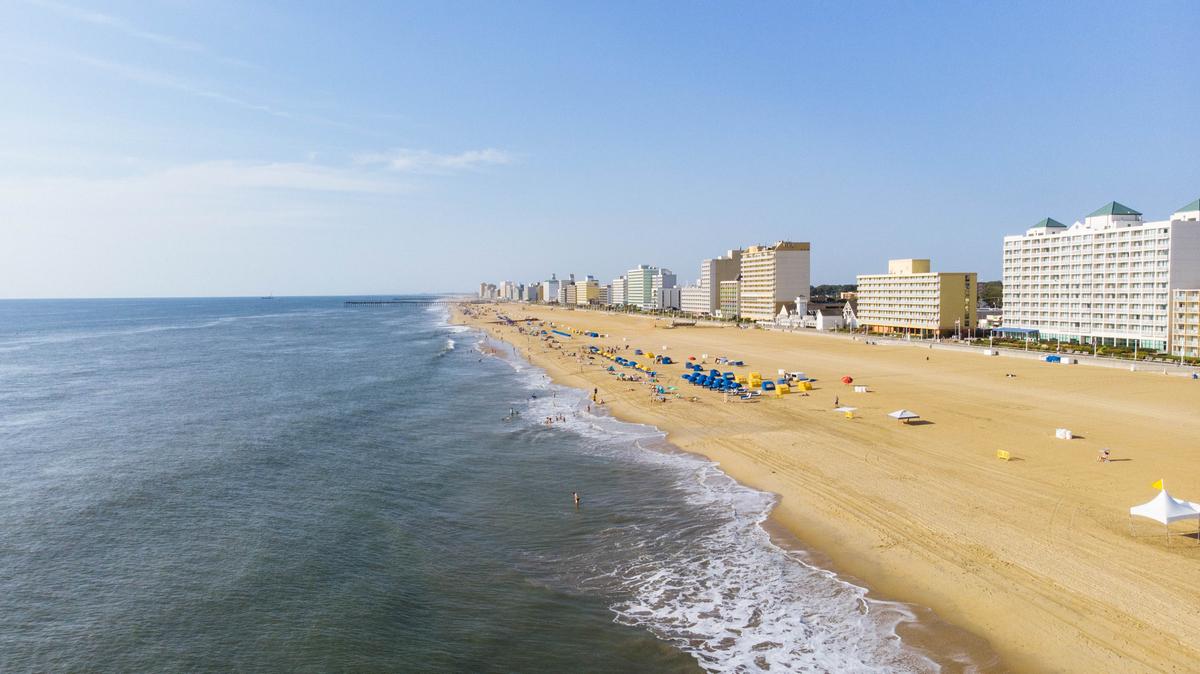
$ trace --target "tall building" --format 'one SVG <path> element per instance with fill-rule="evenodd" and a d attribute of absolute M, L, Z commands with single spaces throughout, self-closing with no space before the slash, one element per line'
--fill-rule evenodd
<path fill-rule="evenodd" d="M 613 279 L 610 289 L 609 305 L 620 307 L 626 305 L 626 293 L 627 283 L 624 275 Z"/>
<path fill-rule="evenodd" d="M 718 288 L 718 304 L 715 313 L 717 317 L 728 319 L 737 319 L 740 315 L 740 282 L 736 280 L 720 281 Z"/>
<path fill-rule="evenodd" d="M 1172 294 L 1171 342 L 1170 351 L 1171 355 L 1192 358 L 1200 358 L 1200 289 L 1173 289 Z"/>
<path fill-rule="evenodd" d="M 1200 199 L 1175 212 L 1168 220 L 1144 222 L 1141 213 L 1112 201 L 1069 227 L 1047 217 L 1022 234 L 1003 238 L 1004 330 L 1035 334 L 1042 339 L 1158 350 L 1169 348 L 1171 289 L 1200 288 Z"/>
<path fill-rule="evenodd" d="M 811 292 L 810 273 L 810 244 L 806 242 L 793 242 L 782 241 L 770 246 L 751 246 L 742 252 L 740 267 L 741 286 L 739 293 L 740 317 L 755 320 L 773 320 L 783 307 L 792 305 L 799 297 L 806 302 Z M 804 311 L 799 307 L 792 307 L 799 311 Z"/>
<path fill-rule="evenodd" d="M 584 280 L 575 284 L 576 294 L 576 299 L 575 304 L 580 305 L 584 305 L 597 304 L 600 297 L 600 288 L 598 280 L 588 274 Z"/>
<path fill-rule="evenodd" d="M 625 303 L 644 309 L 652 309 L 654 304 L 654 277 L 658 269 L 648 265 L 641 265 L 626 272 L 625 276 L 626 281 L 625 298 Z"/>
<path fill-rule="evenodd" d="M 519 301 L 523 298 L 525 290 L 524 284 L 507 280 L 501 282 L 496 290 L 496 298 L 509 301 Z"/>
<path fill-rule="evenodd" d="M 901 259 L 889 261 L 887 274 L 857 276 L 857 320 L 859 325 L 873 332 L 895 332 L 925 336 L 964 334 L 976 326 L 977 286 L 976 273 L 952 272 L 931 272 L 929 259 Z"/>
<path fill-rule="evenodd" d="M 598 301 L 601 306 L 608 306 L 612 304 L 612 285 L 605 285 L 600 287 Z"/>
<path fill-rule="evenodd" d="M 493 299 L 496 295 L 497 287 L 493 284 L 485 282 L 481 282 L 479 286 L 479 297 L 482 299 Z"/>
<path fill-rule="evenodd" d="M 655 290 L 655 302 L 654 309 L 659 310 L 678 310 L 680 307 L 680 289 L 677 287 L 669 287 L 665 288 L 659 288 Z"/>
<path fill-rule="evenodd" d="M 652 277 L 652 303 L 650 307 L 643 307 L 657 310 L 674 309 L 679 309 L 679 296 L 677 290 L 677 276 L 668 269 L 657 269 Z"/>
<path fill-rule="evenodd" d="M 553 273 L 551 279 L 542 282 L 542 289 L 541 296 L 543 302 L 550 303 L 555 303 L 559 301 L 559 296 L 560 282 Z"/>
<path fill-rule="evenodd" d="M 714 314 L 714 307 L 717 306 L 713 300 L 708 289 L 695 285 L 697 286 L 687 286 L 680 288 L 680 307 L 682 311 L 695 315 L 709 315 Z"/>
<path fill-rule="evenodd" d="M 686 312 L 698 315 L 710 315 L 715 313 L 719 306 L 719 285 L 721 281 L 736 280 L 739 274 L 742 251 L 738 249 L 728 251 L 725 256 L 707 259 L 701 262 L 699 279 L 696 284 L 681 289 L 681 309 Z"/>

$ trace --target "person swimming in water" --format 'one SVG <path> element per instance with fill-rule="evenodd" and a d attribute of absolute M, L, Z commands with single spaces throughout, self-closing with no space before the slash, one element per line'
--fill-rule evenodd
<path fill-rule="evenodd" d="M 572 494 L 575 507 L 579 508 L 581 503 L 581 499 L 579 493 L 573 490 Z"/>

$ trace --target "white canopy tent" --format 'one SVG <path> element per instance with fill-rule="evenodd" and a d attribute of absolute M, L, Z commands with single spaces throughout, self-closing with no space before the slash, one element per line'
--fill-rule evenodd
<path fill-rule="evenodd" d="M 910 420 L 919 418 L 919 414 L 906 409 L 901 409 L 888 414 L 888 416 L 902 421 L 906 423 Z"/>
<path fill-rule="evenodd" d="M 1198 544 L 1200 544 L 1200 504 L 1184 501 L 1170 496 L 1163 488 L 1154 499 L 1138 506 L 1134 506 L 1129 509 L 1131 533 L 1132 533 L 1132 516 L 1137 516 L 1147 518 L 1161 523 L 1168 527 L 1172 522 L 1191 519 L 1198 519 Z M 1168 544 L 1170 534 L 1167 529 Z"/>

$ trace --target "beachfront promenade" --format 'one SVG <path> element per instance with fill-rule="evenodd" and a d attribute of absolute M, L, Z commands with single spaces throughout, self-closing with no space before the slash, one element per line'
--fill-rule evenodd
<path fill-rule="evenodd" d="M 1150 483 L 1166 475 L 1176 496 L 1200 501 L 1200 466 L 1193 446 L 1200 435 L 1200 381 L 1120 368 L 1054 365 L 1012 353 L 992 358 L 964 347 L 875 340 L 872 346 L 844 335 L 746 330 L 714 325 L 665 329 L 664 319 L 528 305 L 522 315 L 607 335 L 603 338 L 562 338 L 563 348 L 551 350 L 513 326 L 474 322 L 494 336 L 507 340 L 561 383 L 595 389 L 617 417 L 661 427 L 678 447 L 710 456 L 739 481 L 782 495 L 773 519 L 883 596 L 930 606 L 942 617 L 989 641 L 1010 668 L 1027 671 L 1192 671 L 1200 661 L 1200 649 L 1190 641 L 1200 627 L 1200 588 L 1190 580 L 1200 559 L 1194 524 L 1179 527 L 1169 546 L 1159 524 L 1136 522 L 1131 536 L 1128 508 L 1156 494 Z M 653 403 L 642 385 L 622 382 L 604 369 L 609 361 L 583 361 L 570 354 L 586 344 L 623 345 L 669 355 L 678 362 L 692 355 L 727 356 L 746 361 L 747 369 L 772 376 L 778 369 L 806 372 L 818 381 L 808 397 L 794 394 L 747 404 L 724 403 L 721 395 L 682 384 L 682 366 L 659 367 L 663 383 L 681 386 L 684 397 Z M 917 411 L 925 424 L 904 425 L 886 416 L 900 407 Z M 834 400 L 857 408 L 853 420 L 833 412 Z M 847 374 L 872 392 L 859 394 L 839 382 Z M 1070 428 L 1079 438 L 1059 441 L 1055 428 Z M 1112 449 L 1112 463 L 1095 460 L 1104 446 Z M 996 459 L 998 449 L 1009 452 L 1013 461 Z"/>
<path fill-rule="evenodd" d="M 824 331 L 808 328 L 778 327 L 768 324 L 743 327 L 749 330 L 761 330 L 785 334 L 856 341 L 868 340 L 879 345 L 902 346 L 973 353 L 986 357 L 984 351 L 993 350 L 1001 357 L 1012 357 L 1044 362 L 1045 357 L 1056 353 L 1030 348 L 1017 348 L 1001 345 L 991 345 L 980 339 L 968 342 L 949 339 L 906 339 L 841 331 Z M 1093 366 L 1186 377 L 1200 376 L 1200 366 L 1168 363 L 1109 356 L 1096 356 L 1074 353 L 1067 355 L 1078 361 L 1075 365 Z M 655 314 L 612 311 L 583 307 L 574 307 L 570 311 L 616 315 L 670 323 L 686 320 L 701 326 L 737 329 L 735 324 L 727 321 L 696 319 L 692 318 L 684 319 Z"/>

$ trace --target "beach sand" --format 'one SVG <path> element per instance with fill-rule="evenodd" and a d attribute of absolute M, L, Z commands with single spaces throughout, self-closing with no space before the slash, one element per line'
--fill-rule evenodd
<path fill-rule="evenodd" d="M 651 402 L 645 386 L 618 381 L 602 369 L 611 363 L 600 359 L 585 364 L 495 321 L 494 312 L 475 319 L 455 316 L 509 342 L 558 382 L 598 392 L 615 417 L 659 427 L 677 447 L 709 457 L 740 482 L 782 496 L 772 520 L 881 596 L 932 608 L 940 618 L 986 640 L 1001 657 L 1004 669 L 1023 671 L 1200 671 L 1200 582 L 1196 577 L 1200 556 L 1195 522 L 1175 524 L 1169 546 L 1161 524 L 1139 519 L 1131 536 L 1128 509 L 1157 495 L 1151 483 L 1162 477 L 1173 496 L 1200 502 L 1200 382 L 1180 377 L 896 345 L 871 345 L 841 337 L 702 326 L 669 329 L 653 318 L 504 304 L 499 309 L 514 318 L 532 317 L 610 335 L 603 339 L 561 339 L 567 352 L 588 345 L 626 345 L 668 355 L 678 361 L 705 353 L 745 360 L 749 368 L 714 367 L 774 377 L 778 369 L 804 372 L 818 380 L 808 398 L 794 394 L 753 403 L 723 403 L 721 395 L 681 382 L 682 365 L 658 367 L 663 382 L 700 401 Z M 906 425 L 885 416 L 900 407 L 919 412 L 923 423 Z M 832 411 L 835 399 L 858 409 L 853 420 Z M 871 389 L 858 394 L 840 381 L 845 374 Z M 1081 436 L 1070 441 L 1054 438 L 1060 426 Z M 1110 446 L 1113 462 L 1097 462 L 1097 453 Z M 996 450 L 1010 451 L 1014 461 L 997 460 Z"/>

